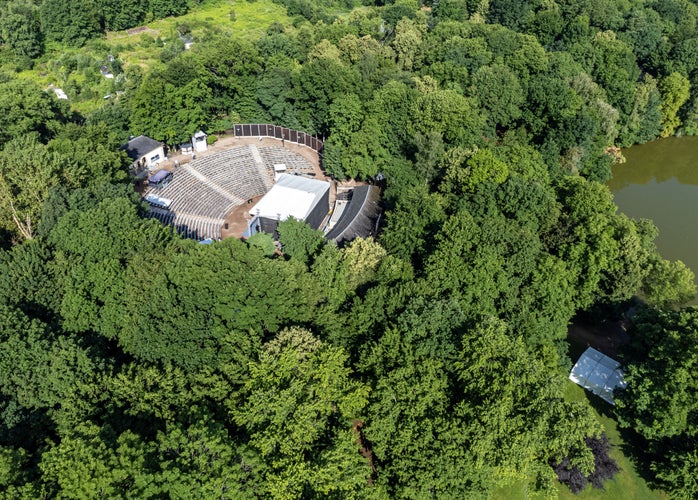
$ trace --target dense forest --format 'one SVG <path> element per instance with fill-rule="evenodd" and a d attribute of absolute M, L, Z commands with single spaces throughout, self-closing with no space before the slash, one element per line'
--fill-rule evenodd
<path fill-rule="evenodd" d="M 677 498 L 698 497 L 698 308 L 680 306 L 695 295 L 694 274 L 681 263 L 662 259 L 653 242 L 658 232 L 650 220 L 633 220 L 618 212 L 605 182 L 621 156 L 618 148 L 670 135 L 698 133 L 698 4 L 688 0 L 374 0 L 279 0 L 292 22 L 271 24 L 264 36 L 251 40 L 221 33 L 213 25 L 197 31 L 191 51 L 178 42 L 153 44 L 160 62 L 148 67 L 113 63 L 119 95 L 83 114 L 33 81 L 21 72 L 48 63 L 59 48 L 98 42 L 106 30 L 121 30 L 202 6 L 182 0 L 0 0 L 0 263 L 0 488 L 6 498 L 485 498 L 517 482 L 530 491 L 554 497 L 559 478 L 574 477 L 573 489 L 605 480 L 604 429 L 587 401 L 570 401 L 563 392 L 571 364 L 566 330 L 573 318 L 602 321 L 634 308 L 630 343 L 621 355 L 629 386 L 607 410 L 637 440 L 643 479 Z M 131 135 L 145 134 L 174 146 L 201 128 L 213 134 L 246 121 L 284 125 L 324 137 L 323 168 L 336 179 L 384 177 L 385 226 L 377 239 L 358 239 L 341 249 L 293 218 L 279 225 L 280 255 L 264 237 L 199 245 L 151 219 L 128 177 L 128 160 L 118 147 Z"/>

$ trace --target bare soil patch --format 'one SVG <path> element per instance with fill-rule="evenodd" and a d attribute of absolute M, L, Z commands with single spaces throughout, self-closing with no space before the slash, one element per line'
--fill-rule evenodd
<path fill-rule="evenodd" d="M 127 34 L 129 35 L 133 35 L 145 33 L 149 33 L 154 35 L 158 35 L 160 31 L 152 29 L 147 26 L 140 26 L 142 27 L 138 27 L 127 30 Z"/>

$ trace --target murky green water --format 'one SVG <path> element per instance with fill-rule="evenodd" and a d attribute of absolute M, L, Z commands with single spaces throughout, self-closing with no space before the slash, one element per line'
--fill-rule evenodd
<path fill-rule="evenodd" d="M 662 139 L 644 145 L 634 146 L 622 151 L 628 162 L 614 167 L 613 178 L 608 184 L 621 211 L 634 218 L 651 218 L 659 229 L 659 236 L 655 242 L 663 258 L 674 260 L 681 260 L 692 269 L 694 273 L 698 273 L 698 137 L 683 137 Z"/>

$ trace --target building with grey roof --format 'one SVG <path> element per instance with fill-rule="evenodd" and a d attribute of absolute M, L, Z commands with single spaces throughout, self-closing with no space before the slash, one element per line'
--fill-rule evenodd
<path fill-rule="evenodd" d="M 364 238 L 375 234 L 381 212 L 380 199 L 380 189 L 376 186 L 364 185 L 353 188 L 351 199 L 337 222 L 325 236 L 329 240 L 335 241 L 339 247 L 347 243 L 358 237 Z"/>
<path fill-rule="evenodd" d="M 166 159 L 164 151 L 164 147 L 163 143 L 143 135 L 133 138 L 121 147 L 132 160 L 131 173 L 136 176 L 140 175 Z"/>

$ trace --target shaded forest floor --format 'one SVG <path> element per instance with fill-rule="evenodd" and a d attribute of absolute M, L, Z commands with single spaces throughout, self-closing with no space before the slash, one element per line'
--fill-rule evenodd
<path fill-rule="evenodd" d="M 618 321 L 606 321 L 599 325 L 576 322 L 570 325 L 568 331 L 568 337 L 569 341 L 575 344 L 585 346 L 579 354 L 587 347 L 593 347 L 603 353 L 617 360 L 618 349 L 629 342 L 630 338 L 627 332 L 627 325 L 625 320 Z M 577 358 L 572 358 L 573 363 Z"/>

